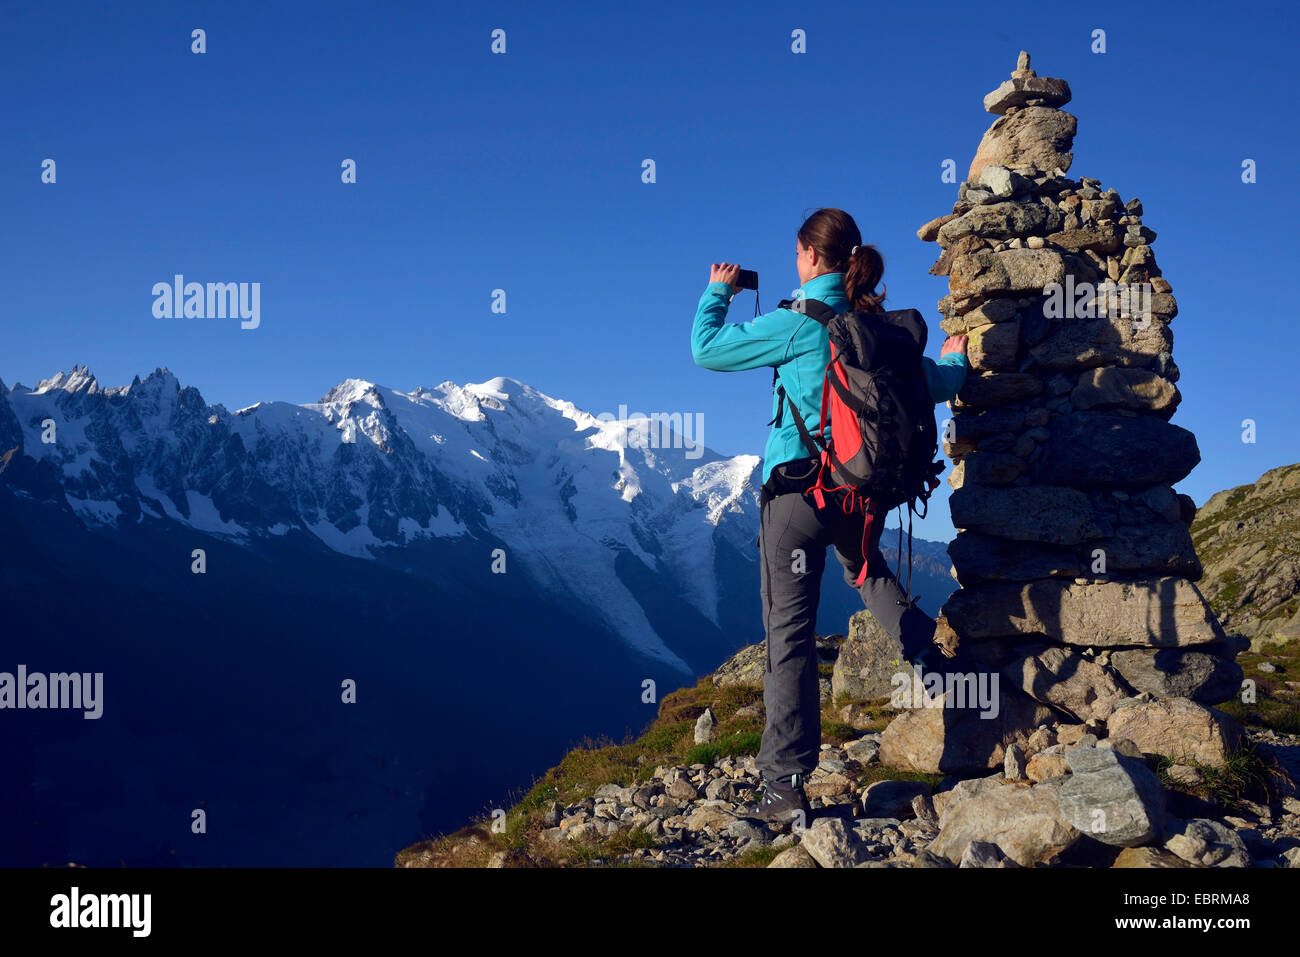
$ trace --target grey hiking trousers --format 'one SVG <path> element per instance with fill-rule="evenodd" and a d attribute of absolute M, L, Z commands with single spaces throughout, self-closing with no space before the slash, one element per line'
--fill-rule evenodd
<path fill-rule="evenodd" d="M 808 775 L 817 765 L 821 739 L 818 662 L 815 647 L 815 627 L 828 545 L 844 568 L 845 581 L 853 588 L 863 565 L 863 514 L 844 515 L 838 498 L 828 498 L 825 508 L 818 509 L 811 497 L 794 490 L 772 496 L 764 489 L 759 544 L 761 555 L 761 588 L 767 655 L 764 689 L 766 723 L 756 767 L 771 781 L 787 785 L 792 774 Z M 916 654 L 930 642 L 935 632 L 935 621 L 918 608 L 906 604 L 906 597 L 878 547 L 886 516 L 876 515 L 868 544 L 868 574 L 859 590 L 865 606 L 890 636 L 901 641 L 906 655 Z M 773 481 L 779 489 L 785 464 L 774 468 Z M 806 467 L 803 462 L 787 464 L 799 473 Z"/>

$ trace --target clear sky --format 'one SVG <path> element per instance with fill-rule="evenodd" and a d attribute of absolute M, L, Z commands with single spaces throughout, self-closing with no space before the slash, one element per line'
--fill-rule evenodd
<path fill-rule="evenodd" d="M 1040 73 L 1069 80 L 1079 127 L 1072 170 L 1143 201 L 1158 261 L 1181 306 L 1173 327 L 1184 401 L 1174 421 L 1197 432 L 1203 464 L 1178 487 L 1197 499 L 1300 458 L 1293 307 L 1296 171 L 1296 8 L 1291 3 L 1039 3 L 1001 10 L 964 3 L 553 4 L 219 2 L 215 3 L 0 3 L 0 81 L 6 105 L 0 164 L 0 379 L 26 384 L 84 362 L 108 386 L 163 365 L 231 410 L 265 399 L 311 402 L 349 375 L 402 389 L 510 376 L 590 410 L 703 413 L 705 443 L 724 453 L 762 452 L 771 373 L 713 374 L 692 365 L 687 335 L 711 261 L 726 259 L 759 270 L 765 310 L 795 287 L 794 234 L 805 212 L 826 204 L 848 209 L 885 256 L 890 307 L 919 307 L 931 321 L 932 355 L 941 341 L 935 304 L 947 281 L 926 274 L 939 249 L 916 239 L 917 226 L 951 210 L 957 186 L 940 181 L 945 158 L 964 173 L 990 117 L 981 97 L 1007 77 L 1023 47 Z M 191 281 L 261 282 L 261 324 L 154 318 L 152 287 L 179 272 Z M 943 540 L 952 534 L 945 506 L 919 532 Z M 732 318 L 752 315 L 752 293 L 740 294 Z M 791 53 L 792 30 L 806 30 L 807 54 Z M 1241 162 L 1256 160 L 1258 183 L 1242 184 Z M 344 159 L 357 161 L 357 183 L 339 181 Z M 206 54 L 191 53 L 193 29 L 206 30 Z M 495 28 L 506 30 L 506 54 L 490 52 Z M 492 313 L 492 290 L 506 290 L 506 314 Z M 44 159 L 56 160 L 56 183 L 40 182 Z M 1255 444 L 1241 441 L 1244 418 L 1258 423 Z M 642 183 L 642 160 L 655 160 L 656 183 Z M 1106 53 L 1090 52 L 1096 28 L 1106 30 Z"/>

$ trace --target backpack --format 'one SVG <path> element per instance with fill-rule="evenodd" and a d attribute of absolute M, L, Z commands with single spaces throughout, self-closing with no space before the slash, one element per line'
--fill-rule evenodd
<path fill-rule="evenodd" d="M 922 367 L 928 328 L 917 309 L 870 313 L 851 311 L 838 313 L 817 299 L 782 300 L 780 307 L 803 313 L 828 328 L 832 357 L 826 368 L 823 386 L 820 421 L 817 431 L 811 433 L 793 401 L 778 383 L 779 401 L 787 402 L 805 447 L 819 463 L 816 480 L 803 494 L 811 494 L 821 510 L 830 494 L 843 492 L 842 509 L 847 514 L 864 512 L 863 566 L 856 583 L 860 586 L 867 576 L 868 546 L 874 517 L 906 504 L 908 508 L 908 598 L 910 603 L 912 513 L 924 518 L 945 463 L 936 457 L 939 443 L 933 408 Z M 899 562 L 901 567 L 901 522 Z"/>

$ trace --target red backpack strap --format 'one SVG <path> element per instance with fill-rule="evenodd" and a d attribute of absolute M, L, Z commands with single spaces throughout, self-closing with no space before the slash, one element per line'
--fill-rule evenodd
<path fill-rule="evenodd" d="M 876 510 L 876 505 L 872 500 L 867 500 L 865 508 L 863 534 L 861 547 L 862 557 L 862 567 L 855 583 L 860 588 L 863 584 L 868 574 L 869 558 L 869 546 Z"/>

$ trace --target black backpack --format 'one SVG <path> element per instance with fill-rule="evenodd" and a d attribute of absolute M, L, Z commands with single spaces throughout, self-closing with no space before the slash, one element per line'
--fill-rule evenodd
<path fill-rule="evenodd" d="M 924 518 L 945 463 L 937 458 L 938 437 L 933 408 L 922 365 L 928 332 L 922 315 L 915 309 L 870 313 L 851 311 L 838 313 L 817 299 L 782 300 L 780 307 L 803 313 L 828 328 L 832 355 L 825 371 L 818 431 L 811 433 L 793 401 L 778 383 L 778 395 L 788 404 L 805 447 L 820 464 L 815 483 L 806 490 L 823 509 L 829 494 L 838 493 L 844 513 L 864 512 L 864 565 L 857 584 L 866 580 L 866 550 L 874 516 L 907 504 L 909 519 L 909 600 L 911 569 L 911 517 L 914 512 Z"/>

